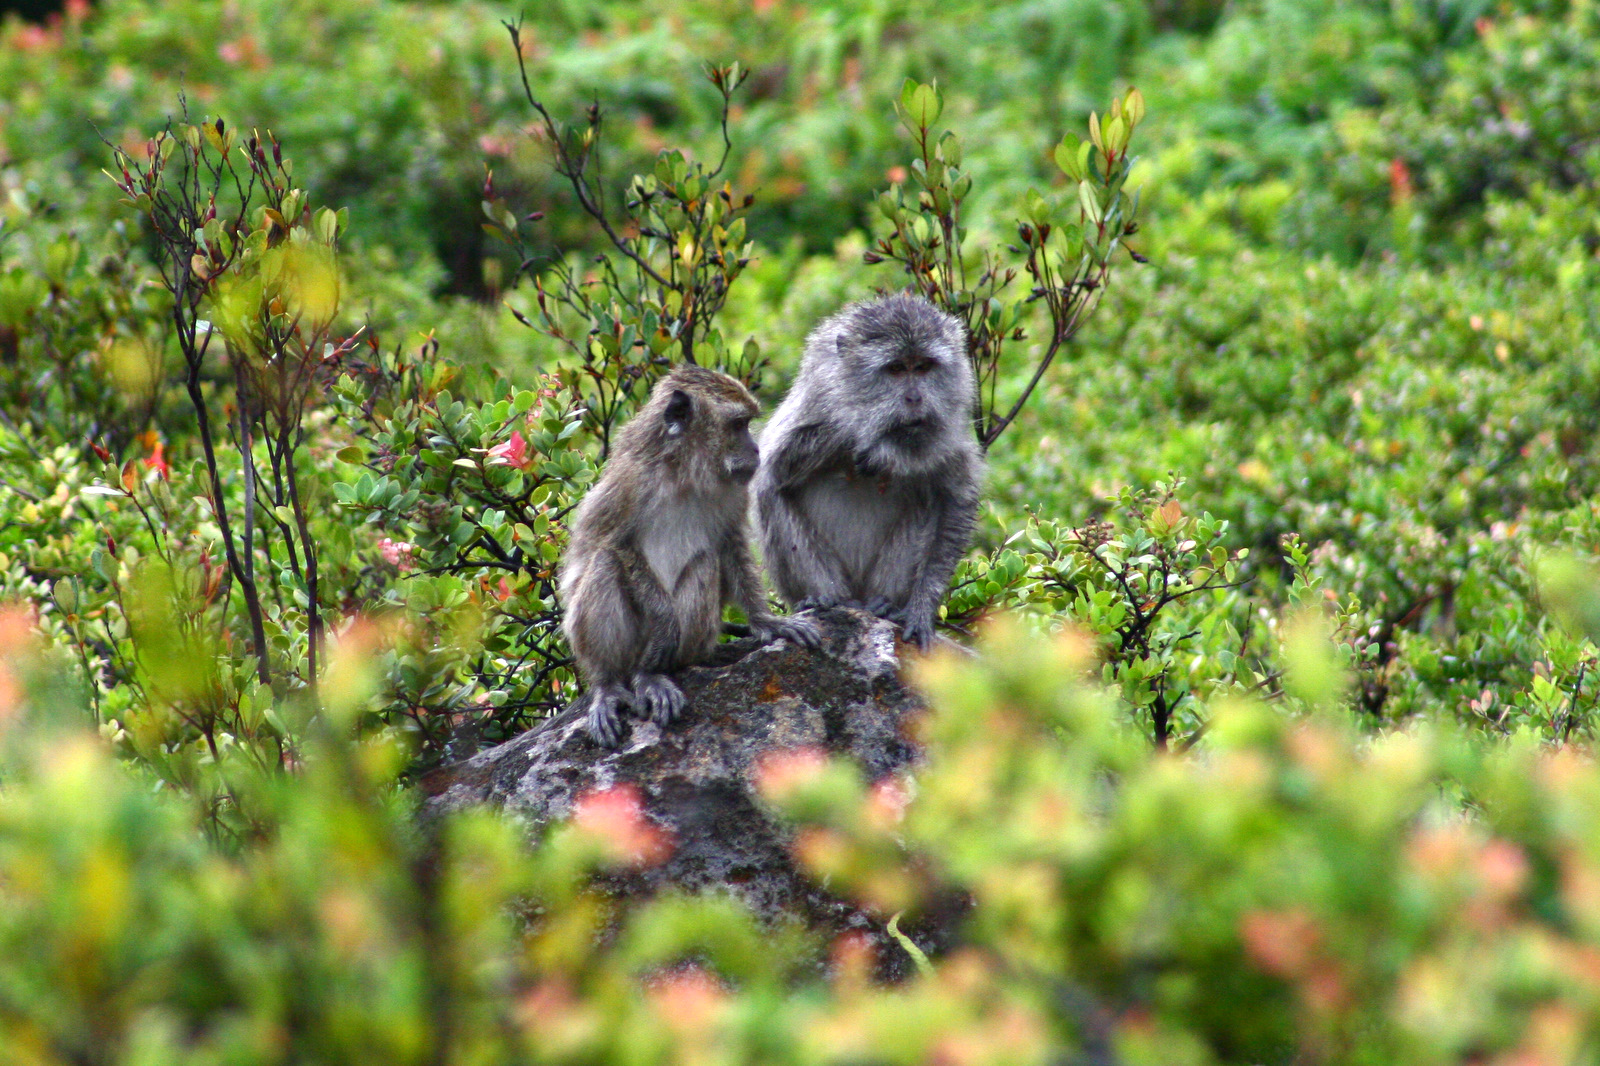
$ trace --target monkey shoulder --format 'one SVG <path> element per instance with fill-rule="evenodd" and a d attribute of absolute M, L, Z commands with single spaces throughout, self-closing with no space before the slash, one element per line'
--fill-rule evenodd
<path fill-rule="evenodd" d="M 945 458 L 934 470 L 932 476 L 948 485 L 969 484 L 975 487 L 985 474 L 986 465 L 982 449 L 973 438 L 964 435 L 959 443 L 951 448 Z"/>

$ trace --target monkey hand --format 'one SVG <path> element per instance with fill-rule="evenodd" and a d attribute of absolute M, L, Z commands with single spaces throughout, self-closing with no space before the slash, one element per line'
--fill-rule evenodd
<path fill-rule="evenodd" d="M 854 454 L 851 461 L 857 476 L 869 479 L 878 477 L 886 473 L 887 469 L 879 457 L 870 449 L 862 449 Z"/>
<path fill-rule="evenodd" d="M 800 646 L 813 649 L 821 645 L 821 632 L 813 620 L 793 617 L 783 618 L 775 616 L 769 616 L 751 621 L 751 631 L 763 645 L 782 638 Z"/>
<path fill-rule="evenodd" d="M 687 704 L 687 700 L 679 687 L 670 679 L 662 674 L 636 674 L 633 680 L 633 705 L 635 710 L 660 726 L 665 726 L 678 716 Z"/>
<path fill-rule="evenodd" d="M 604 748 L 616 748 L 620 743 L 622 732 L 621 709 L 622 698 L 619 692 L 608 689 L 590 691 L 587 715 L 587 727 L 594 740 Z"/>

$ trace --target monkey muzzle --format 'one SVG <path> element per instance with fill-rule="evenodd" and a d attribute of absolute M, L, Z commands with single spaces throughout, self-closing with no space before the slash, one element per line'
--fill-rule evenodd
<path fill-rule="evenodd" d="M 929 445 L 937 435 L 938 427 L 936 420 L 929 418 L 920 418 L 899 421 L 895 423 L 884 433 L 883 438 L 886 442 L 908 452 L 919 452 Z"/>

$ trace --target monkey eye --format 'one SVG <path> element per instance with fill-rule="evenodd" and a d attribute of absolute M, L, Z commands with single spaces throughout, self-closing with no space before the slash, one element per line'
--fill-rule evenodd
<path fill-rule="evenodd" d="M 882 368 L 884 372 L 892 376 L 898 376 L 906 372 L 906 366 L 900 362 L 886 363 Z"/>
<path fill-rule="evenodd" d="M 743 431 L 748 429 L 752 421 L 752 416 L 740 416 L 732 418 L 729 422 L 729 427 L 735 431 Z"/>
<path fill-rule="evenodd" d="M 920 359 L 912 366 L 912 371 L 919 375 L 923 375 L 932 371 L 936 365 L 932 360 L 926 359 Z"/>

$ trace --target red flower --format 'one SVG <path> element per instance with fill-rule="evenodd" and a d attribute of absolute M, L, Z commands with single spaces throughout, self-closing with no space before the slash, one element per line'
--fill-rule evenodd
<path fill-rule="evenodd" d="M 489 458 L 519 469 L 526 469 L 530 462 L 527 445 L 519 430 L 514 430 L 509 440 L 488 450 L 487 454 Z"/>
<path fill-rule="evenodd" d="M 1391 161 L 1390 168 L 1391 198 L 1394 203 L 1403 203 L 1409 201 L 1414 194 L 1414 185 L 1410 170 L 1404 160 L 1397 157 Z"/>
<path fill-rule="evenodd" d="M 146 467 L 156 470 L 163 480 L 169 479 L 170 473 L 170 467 L 164 456 L 164 445 L 158 439 L 154 444 L 150 455 L 143 460 Z"/>

